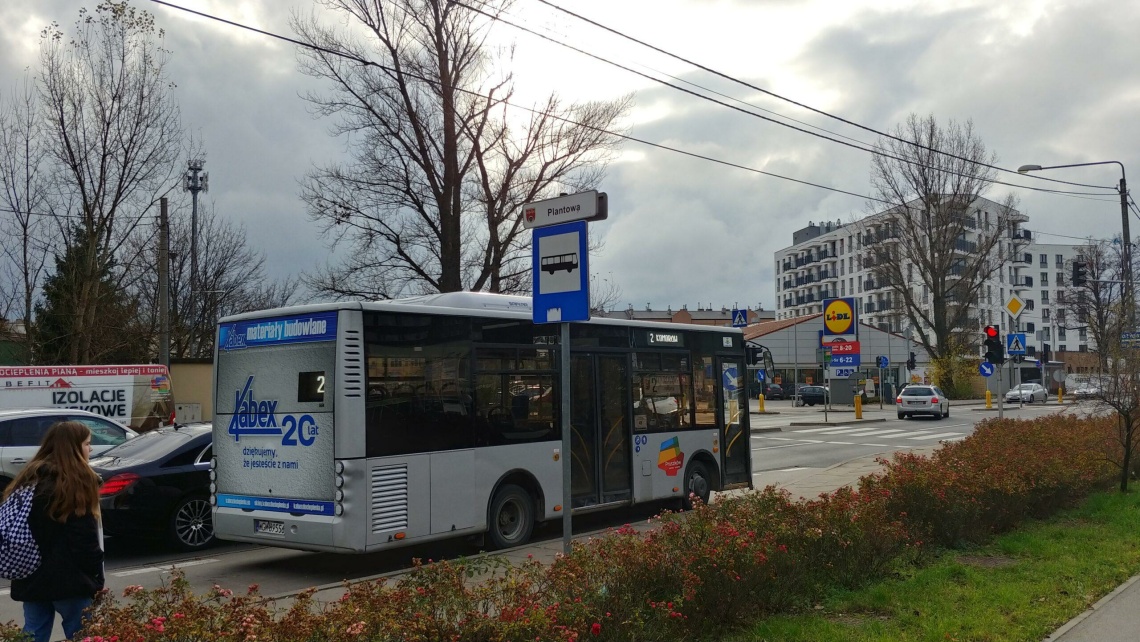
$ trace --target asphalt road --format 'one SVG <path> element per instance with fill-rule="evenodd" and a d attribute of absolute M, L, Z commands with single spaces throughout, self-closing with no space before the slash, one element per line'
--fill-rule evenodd
<path fill-rule="evenodd" d="M 160 546 L 131 541 L 107 539 L 107 586 L 118 595 L 129 585 L 156 587 L 168 580 L 171 564 L 183 569 L 197 593 L 207 592 L 214 583 L 236 591 L 256 582 L 264 595 L 280 595 L 310 587 L 400 570 L 409 567 L 412 559 L 447 559 L 478 552 L 472 544 L 463 540 L 430 544 L 366 555 L 345 555 L 300 552 L 224 542 L 197 555 L 176 554 Z M 865 418 L 885 418 L 878 422 L 856 423 L 850 410 L 830 412 L 827 417 L 835 426 L 796 426 L 792 423 L 822 421 L 825 414 L 818 408 L 793 408 L 790 402 L 768 402 L 766 409 L 780 414 L 753 415 L 752 453 L 755 487 L 787 481 L 808 471 L 829 467 L 855 457 L 928 446 L 944 440 L 962 439 L 973 431 L 977 422 L 997 413 L 972 410 L 978 406 L 952 407 L 950 418 L 941 420 L 921 418 L 899 421 L 890 407 L 880 412 L 876 406 L 866 409 Z M 586 532 L 649 517 L 661 506 L 645 506 L 633 511 L 575 517 L 575 532 Z M 22 621 L 21 605 L 7 598 L 7 582 L 0 582 L 0 621 Z M 1006 417 L 1032 417 L 1059 411 L 1057 405 L 1006 409 Z M 556 540 L 561 538 L 560 524 L 547 524 L 536 530 L 535 540 Z M 779 431 L 757 432 L 765 428 Z"/>

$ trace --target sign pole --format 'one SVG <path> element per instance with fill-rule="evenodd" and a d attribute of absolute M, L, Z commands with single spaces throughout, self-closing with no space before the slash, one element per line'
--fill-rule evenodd
<path fill-rule="evenodd" d="M 885 391 L 885 383 L 883 374 L 883 370 L 880 366 L 879 371 L 879 389 L 880 409 L 882 410 L 884 406 L 883 398 Z"/>
<path fill-rule="evenodd" d="M 998 375 L 998 403 L 999 419 L 1004 418 L 1004 393 L 1002 392 L 1003 382 L 1002 374 L 1004 369 L 998 366 L 995 369 Z"/>
<path fill-rule="evenodd" d="M 564 554 L 569 555 L 571 551 L 572 533 L 571 486 L 571 453 L 570 376 L 570 324 L 565 322 L 560 324 L 561 357 L 560 362 L 560 409 L 562 432 L 562 479 L 563 491 L 562 495 L 563 517 L 563 544 Z"/>

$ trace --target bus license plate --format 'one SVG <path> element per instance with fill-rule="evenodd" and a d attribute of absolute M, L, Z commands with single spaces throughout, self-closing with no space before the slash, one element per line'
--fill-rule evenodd
<path fill-rule="evenodd" d="M 257 533 L 263 534 L 284 535 L 284 524 L 282 521 L 260 520 L 255 520 L 255 529 Z"/>

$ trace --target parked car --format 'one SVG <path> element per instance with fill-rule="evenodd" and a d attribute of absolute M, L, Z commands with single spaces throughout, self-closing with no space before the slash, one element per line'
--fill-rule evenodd
<path fill-rule="evenodd" d="M 904 419 L 921 414 L 933 416 L 938 419 L 949 417 L 949 401 L 945 394 L 936 386 L 911 384 L 902 389 L 896 399 L 897 418 Z"/>
<path fill-rule="evenodd" d="M 819 386 L 805 385 L 796 389 L 797 404 L 811 406 L 818 404 L 822 405 L 826 403 L 828 391 L 825 387 Z"/>
<path fill-rule="evenodd" d="M 1102 394 L 1102 390 L 1098 384 L 1090 381 L 1081 384 L 1073 390 L 1073 394 L 1077 400 L 1086 400 L 1099 398 Z"/>
<path fill-rule="evenodd" d="M 211 505 L 209 499 L 209 470 L 212 453 L 212 428 L 210 423 L 196 423 L 156 429 L 109 450 L 90 462 L 103 481 L 100 491 L 102 519 L 105 532 L 112 536 L 164 538 L 183 551 L 201 549 L 214 541 Z"/>
<path fill-rule="evenodd" d="M 1019 402 L 1032 403 L 1036 401 L 1044 402 L 1048 400 L 1048 392 L 1040 383 L 1023 383 L 1007 391 L 1005 397 L 1005 401 L 1010 402 Z"/>
<path fill-rule="evenodd" d="M 35 455 L 49 426 L 61 421 L 72 420 L 84 423 L 91 431 L 91 449 L 92 457 L 137 436 L 130 428 L 94 413 L 76 409 L 56 408 L 34 408 L 30 409 L 0 409 L 0 489 L 5 488 Z"/>
<path fill-rule="evenodd" d="M 778 384 L 769 384 L 765 393 L 765 399 L 769 400 L 784 399 L 785 397 L 782 387 Z"/>

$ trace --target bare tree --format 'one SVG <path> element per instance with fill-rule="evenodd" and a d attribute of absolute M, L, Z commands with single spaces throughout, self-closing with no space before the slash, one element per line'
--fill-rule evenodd
<path fill-rule="evenodd" d="M 272 280 L 265 274 L 265 254 L 248 246 L 245 226 L 228 222 L 216 215 L 216 209 L 200 204 L 198 225 L 199 265 L 198 306 L 192 306 L 190 241 L 191 226 L 190 213 L 181 207 L 170 219 L 170 243 L 173 248 L 170 269 L 171 356 L 178 358 L 207 358 L 212 355 L 217 319 L 226 315 L 294 304 L 299 284 L 295 278 Z M 158 253 L 156 233 L 132 239 L 132 248 L 142 259 L 137 263 L 131 287 L 137 294 L 140 305 L 140 314 L 149 329 L 149 342 L 156 354 L 160 327 L 158 315 Z"/>
<path fill-rule="evenodd" d="M 1057 302 L 1066 306 L 1058 310 L 1057 324 L 1067 330 L 1087 329 L 1088 335 L 1098 348 L 1098 356 L 1101 370 L 1106 369 L 1109 352 L 1098 347 L 1111 346 L 1114 342 L 1111 332 L 1116 328 L 1117 322 L 1114 317 L 1119 307 L 1122 294 L 1119 250 L 1114 250 L 1109 241 L 1089 238 L 1083 245 L 1076 246 L 1079 260 L 1085 262 L 1088 267 L 1087 282 L 1078 286 L 1070 282 L 1063 293 L 1063 299 Z M 1070 260 L 1068 267 L 1071 273 L 1072 264 Z M 1119 335 L 1114 340 L 1119 341 Z"/>
<path fill-rule="evenodd" d="M 42 126 L 38 98 L 33 81 L 27 76 L 23 84 L 0 103 L 0 217 L 0 250 L 5 258 L 2 274 L 6 316 L 17 309 L 24 322 L 23 340 L 29 348 L 35 345 L 33 311 L 49 257 L 52 252 L 49 189 L 50 182 L 47 143 Z"/>
<path fill-rule="evenodd" d="M 151 14 L 129 7 L 126 2 L 103 1 L 92 14 L 82 8 L 71 40 L 54 23 L 42 33 L 39 80 L 51 150 L 59 169 L 54 181 L 61 199 L 74 204 L 60 221 L 60 232 L 69 247 L 84 247 L 72 254 L 85 262 L 76 266 L 77 287 L 69 290 L 72 330 L 61 334 L 70 342 L 65 353 L 72 363 L 89 363 L 94 357 L 92 336 L 102 301 L 111 300 L 106 292 L 108 268 L 118 261 L 114 274 L 128 274 L 136 257 L 120 252 L 159 195 L 175 185 L 181 133 L 178 110 L 166 70 L 168 52 L 161 47 L 163 32 L 155 27 Z"/>
<path fill-rule="evenodd" d="M 951 121 L 943 128 L 932 116 L 922 118 L 913 114 L 893 133 L 897 138 L 882 138 L 872 160 L 871 181 L 876 210 L 886 210 L 857 223 L 864 267 L 870 265 L 875 282 L 870 286 L 888 291 L 894 313 L 909 320 L 918 342 L 935 360 L 960 358 L 968 347 L 974 345 L 979 320 L 972 311 L 987 281 L 1002 267 L 1003 255 L 1011 253 L 1018 214 L 1014 197 L 1008 195 L 999 203 L 982 197 L 993 182 L 995 156 L 987 151 L 968 120 L 964 125 Z M 952 367 L 944 367 L 943 387 L 954 389 Z"/>
<path fill-rule="evenodd" d="M 1120 468 L 1119 487 L 1122 493 L 1127 491 L 1129 480 L 1136 466 L 1140 437 L 1140 352 L 1137 348 L 1123 346 L 1120 338 L 1121 332 L 1130 330 L 1130 324 L 1126 322 L 1127 315 L 1122 312 L 1123 303 L 1118 302 L 1109 316 L 1109 333 L 1106 343 L 1098 345 L 1099 351 L 1105 355 L 1103 372 L 1096 380 L 1097 395 L 1095 399 L 1101 407 L 1107 406 L 1116 412 L 1117 427 L 1106 446 L 1106 457 Z"/>
<path fill-rule="evenodd" d="M 597 184 L 601 164 L 617 139 L 606 132 L 625 111 L 629 100 L 564 107 L 552 96 L 519 131 L 509 126 L 503 110 L 512 90 L 510 73 L 493 67 L 486 39 L 493 16 L 510 5 L 512 0 L 481 3 L 480 14 L 445 0 L 321 0 L 325 8 L 344 19 L 350 29 L 340 30 L 323 26 L 316 15 L 292 20 L 299 39 L 321 48 L 300 50 L 302 71 L 330 83 L 330 93 L 307 95 L 316 115 L 337 117 L 331 133 L 347 138 L 352 161 L 315 169 L 303 183 L 302 196 L 333 246 L 347 245 L 346 260 L 311 275 L 306 281 L 317 294 L 373 298 L 468 289 L 514 292 L 527 288 L 525 255 L 530 235 L 519 234 L 518 204 L 555 194 L 559 186 L 575 188 Z M 362 40 L 352 36 L 350 30 L 367 35 Z M 328 52 L 343 52 L 349 59 Z"/>
<path fill-rule="evenodd" d="M 612 310 L 613 306 L 623 297 L 620 285 L 614 279 L 612 273 L 605 277 L 594 274 L 590 275 L 589 305 L 592 314 L 603 314 Z"/>

